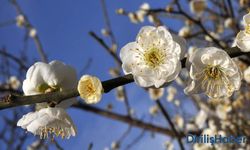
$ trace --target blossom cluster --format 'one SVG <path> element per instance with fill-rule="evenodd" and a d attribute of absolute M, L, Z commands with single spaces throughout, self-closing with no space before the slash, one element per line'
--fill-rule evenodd
<path fill-rule="evenodd" d="M 120 52 L 120 56 L 122 61 L 122 67 L 125 74 L 132 74 L 136 83 L 137 84 L 142 87 L 161 88 L 177 78 L 181 70 L 181 60 L 186 47 L 184 39 L 175 35 L 170 33 L 164 26 L 155 27 L 149 26 L 144 26 L 139 32 L 136 38 L 136 41 L 129 43 L 122 48 Z M 222 98 L 232 96 L 233 92 L 239 89 L 241 84 L 241 73 L 238 67 L 234 61 L 226 52 L 227 51 L 214 47 L 206 47 L 204 48 L 199 48 L 188 56 L 186 63 L 186 67 L 189 71 L 189 78 L 188 85 L 184 91 L 187 94 L 194 94 L 205 93 L 208 97 L 215 98 Z"/>
<path fill-rule="evenodd" d="M 82 76 L 82 77 L 78 83 L 77 78 L 76 72 L 74 68 L 59 61 L 56 60 L 49 63 L 38 62 L 31 66 L 28 70 L 22 87 L 25 95 L 32 95 L 43 94 L 53 92 L 61 91 L 61 92 L 74 89 L 78 86 L 79 94 L 88 104 L 97 102 L 101 99 L 102 89 L 101 81 L 98 78 L 87 75 Z M 19 126 L 34 134 L 35 135 L 39 135 L 42 139 L 51 137 L 60 136 L 63 138 L 69 138 L 76 135 L 77 131 L 72 119 L 67 113 L 65 109 L 77 102 L 76 98 L 71 98 L 60 102 L 54 102 L 53 99 L 47 103 L 41 103 L 37 104 L 35 112 L 31 112 L 25 115 L 17 122 L 17 126 Z"/>
<path fill-rule="evenodd" d="M 178 36 L 169 32 L 165 26 L 143 26 L 140 30 L 135 40 L 122 47 L 120 51 L 120 56 L 122 64 L 122 68 L 125 74 L 132 74 L 134 80 L 137 85 L 144 88 L 148 88 L 151 99 L 156 100 L 161 98 L 164 94 L 164 87 L 170 84 L 173 81 L 177 79 L 184 66 L 188 71 L 188 79 L 186 88 L 184 90 L 185 94 L 190 95 L 203 93 L 211 99 L 221 99 L 231 97 L 235 91 L 240 89 L 242 77 L 242 73 L 234 59 L 230 57 L 226 50 L 215 47 L 206 47 L 194 48 L 185 55 L 187 48 L 187 44 L 183 37 L 188 36 L 191 31 L 187 28 L 181 29 Z M 49 63 L 37 62 L 29 68 L 22 86 L 25 95 L 31 95 L 44 94 L 58 91 L 63 92 L 77 88 L 79 95 L 86 104 L 93 104 L 98 103 L 101 99 L 104 91 L 101 80 L 95 76 L 83 75 L 78 82 L 76 72 L 74 68 L 59 61 L 53 61 Z M 76 135 L 76 128 L 73 121 L 67 113 L 65 109 L 77 102 L 76 98 L 71 98 L 60 102 L 54 102 L 53 99 L 46 103 L 37 104 L 36 110 L 25 115 L 18 121 L 17 125 L 36 135 L 40 135 L 41 138 L 45 138 L 57 136 L 64 138 L 68 138 Z M 243 18 L 245 25 L 245 29 L 239 32 L 236 38 L 236 45 L 244 52 L 250 52 L 250 14 L 246 14 Z M 200 14 L 206 5 L 203 0 L 192 0 L 190 4 L 192 12 Z M 198 128 L 202 129 L 207 118 L 205 111 L 201 110 L 194 122 Z M 231 111 L 231 108 L 219 105 L 215 110 L 219 112 L 223 111 L 225 113 L 221 113 L 217 116 L 222 119 L 227 119 L 227 113 Z M 150 6 L 144 4 L 139 12 L 137 12 L 137 20 L 142 20 Z M 170 86 L 167 90 L 168 94 L 167 99 L 170 102 L 174 100 L 177 90 Z M 180 116 L 176 116 L 175 121 L 179 129 L 184 129 L 184 119 Z M 244 71 L 244 78 L 246 82 L 250 82 L 250 67 Z M 158 106 L 152 106 L 149 111 L 152 116 L 158 114 Z M 117 89 L 120 99 L 124 101 L 123 87 L 119 86 Z M 24 25 L 25 19 L 19 16 L 18 21 L 19 26 Z M 20 85 L 12 80 L 14 89 L 16 84 Z M 226 26 L 232 23 L 228 20 Z M 179 100 L 175 100 L 177 106 Z"/>

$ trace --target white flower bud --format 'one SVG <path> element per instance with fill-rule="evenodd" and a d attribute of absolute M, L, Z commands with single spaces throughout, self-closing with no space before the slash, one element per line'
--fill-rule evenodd
<path fill-rule="evenodd" d="M 25 23 L 25 19 L 23 15 L 18 15 L 16 18 L 16 25 L 19 27 L 23 27 Z"/>
<path fill-rule="evenodd" d="M 186 26 L 182 27 L 179 31 L 178 35 L 182 37 L 186 37 L 190 35 L 191 34 L 191 30 L 189 26 Z"/>
<path fill-rule="evenodd" d="M 101 99 L 103 91 L 103 89 L 101 81 L 96 77 L 88 75 L 83 75 L 79 81 L 78 83 L 78 87 L 77 88 L 81 98 L 88 104 L 93 104 L 98 103 Z"/>
<path fill-rule="evenodd" d="M 149 109 L 149 112 L 152 116 L 157 115 L 159 111 L 159 107 L 157 105 L 153 105 L 155 106 L 151 106 Z"/>
<path fill-rule="evenodd" d="M 29 30 L 29 35 L 32 39 L 33 38 L 37 35 L 37 33 L 36 29 L 33 28 Z"/>

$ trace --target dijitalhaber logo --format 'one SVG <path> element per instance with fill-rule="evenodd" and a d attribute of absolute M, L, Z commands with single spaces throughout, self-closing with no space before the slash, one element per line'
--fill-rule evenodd
<path fill-rule="evenodd" d="M 191 144 L 200 143 L 198 144 L 206 143 L 210 143 L 211 145 L 218 144 L 225 144 L 238 143 L 236 144 L 246 143 L 247 141 L 247 137 L 245 136 L 228 136 L 216 135 L 212 136 L 206 135 L 208 134 L 198 136 L 196 135 L 188 134 L 186 137 L 187 144 L 188 143 L 193 143 Z"/>

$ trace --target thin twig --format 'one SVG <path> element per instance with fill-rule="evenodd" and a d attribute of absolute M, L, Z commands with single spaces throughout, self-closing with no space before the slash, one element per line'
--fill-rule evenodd
<path fill-rule="evenodd" d="M 118 65 L 120 66 L 120 64 L 122 64 L 121 60 L 119 58 L 116 54 L 116 53 L 112 51 L 109 47 L 103 40 L 104 39 L 102 39 L 95 34 L 94 32 L 90 31 L 89 33 L 91 37 L 92 37 L 102 46 L 103 46 L 106 51 L 111 55 L 112 55 L 112 56 L 115 60 Z"/>
<path fill-rule="evenodd" d="M 107 28 L 108 32 L 109 32 L 112 42 L 112 44 L 116 44 L 117 46 L 117 43 L 112 30 L 111 27 L 110 20 L 108 15 L 107 8 L 105 2 L 105 0 L 101 0 L 102 8 L 104 16 L 105 21 Z"/>
<path fill-rule="evenodd" d="M 20 15 L 24 16 L 25 22 L 24 26 L 28 31 L 29 32 L 33 29 L 34 29 L 33 25 L 30 22 L 28 18 L 24 13 L 20 6 L 17 2 L 16 0 L 10 0 L 11 4 L 12 3 L 16 10 L 18 15 Z M 37 50 L 40 56 L 42 61 L 44 62 L 48 62 L 48 61 L 47 57 L 45 53 L 39 37 L 37 34 L 33 37 L 32 37 L 34 40 L 35 44 L 37 48 Z"/>
<path fill-rule="evenodd" d="M 163 114 L 163 115 L 168 122 L 175 135 L 175 136 L 177 139 L 181 150 L 182 150 L 186 149 L 184 148 L 180 134 L 176 129 L 171 119 L 171 118 L 168 113 L 164 108 L 159 99 L 158 101 L 157 99 L 156 103 L 157 105 L 160 109 Z"/>

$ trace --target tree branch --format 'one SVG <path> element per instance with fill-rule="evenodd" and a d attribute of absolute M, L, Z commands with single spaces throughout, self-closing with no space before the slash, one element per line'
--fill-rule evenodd
<path fill-rule="evenodd" d="M 20 6 L 17 2 L 16 0 L 10 0 L 11 4 L 12 3 L 16 10 L 17 14 L 23 15 L 25 19 L 25 23 L 24 26 L 30 33 L 30 30 L 34 29 L 33 25 L 29 22 L 28 17 L 25 15 Z M 39 37 L 37 34 L 33 37 L 32 37 L 34 40 L 35 44 L 37 48 L 37 50 L 40 56 L 42 61 L 44 62 L 48 62 L 48 61 L 47 57 L 45 53 Z"/>
<path fill-rule="evenodd" d="M 13 107 L 38 103 L 54 101 L 55 102 L 60 102 L 69 98 L 80 96 L 76 88 L 71 90 L 60 92 L 56 92 L 44 94 L 37 95 L 31 96 L 23 96 L 11 94 L 4 97 L 0 102 L 0 110 L 8 108 Z M 134 81 L 133 76 L 132 74 L 128 74 L 123 76 L 108 80 L 102 82 L 103 90 L 104 88 L 104 93 L 108 93 L 111 90 L 119 86 L 125 85 Z M 246 53 L 241 52 L 238 47 L 232 47 L 234 48 L 229 48 L 226 50 L 231 57 L 236 57 L 241 55 L 250 54 L 250 52 Z M 184 68 L 185 57 L 182 61 L 182 64 Z"/>
<path fill-rule="evenodd" d="M 130 118 L 132 117 L 122 115 L 107 111 L 89 105 L 83 104 L 79 103 L 81 104 L 75 105 L 73 107 L 87 111 L 109 118 L 120 121 L 126 123 L 130 124 L 130 125 L 145 129 L 150 131 L 155 132 L 166 135 L 171 136 L 175 136 L 175 134 L 169 129 L 168 129 L 161 127 L 148 123 L 146 123 L 142 121 L 136 119 Z M 181 136 L 183 137 L 184 135 L 182 134 Z"/>

